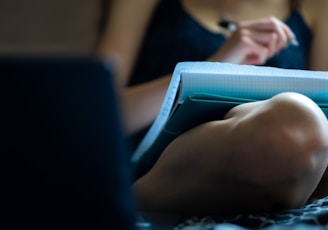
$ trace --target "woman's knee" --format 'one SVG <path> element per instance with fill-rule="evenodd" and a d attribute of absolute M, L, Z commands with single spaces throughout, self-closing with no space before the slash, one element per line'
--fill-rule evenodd
<path fill-rule="evenodd" d="M 324 148 L 328 148 L 328 122 L 325 115 L 316 103 L 306 96 L 296 93 L 281 93 L 266 102 L 268 104 L 263 106 L 268 107 L 267 112 L 259 113 L 259 117 L 263 117 L 263 122 L 269 123 L 267 132 L 271 131 L 280 135 L 284 138 L 279 138 L 282 142 L 279 147 L 287 148 L 287 150 L 294 149 L 298 152 L 307 151 L 313 153 L 320 151 Z"/>
<path fill-rule="evenodd" d="M 236 113 L 237 120 L 230 135 L 232 150 L 232 157 L 235 173 L 240 179 L 262 187 L 274 185 L 284 187 L 284 195 L 278 199 L 284 200 L 288 195 L 288 190 L 291 196 L 298 195 L 300 203 L 310 195 L 318 183 L 328 164 L 328 124 L 325 116 L 317 105 L 310 99 L 302 95 L 295 93 L 282 93 L 253 107 L 248 112 L 245 106 L 240 117 Z M 282 196 L 277 189 L 276 196 Z"/>

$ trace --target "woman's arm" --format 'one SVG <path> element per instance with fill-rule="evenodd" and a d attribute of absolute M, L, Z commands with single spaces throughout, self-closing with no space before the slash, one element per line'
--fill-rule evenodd
<path fill-rule="evenodd" d="M 130 74 L 134 65 L 137 54 L 145 32 L 152 14 L 152 12 L 157 2 L 156 0 L 112 0 L 105 29 L 98 48 L 98 54 L 101 56 L 106 56 L 110 54 L 119 57 L 120 61 L 119 78 L 120 76 L 119 82 L 124 85 L 128 82 Z"/>
<path fill-rule="evenodd" d="M 309 24 L 313 31 L 314 38 L 311 49 L 311 53 L 309 65 L 309 68 L 315 70 L 328 70 L 328 24 L 327 26 L 328 18 L 328 0 L 304 0 L 302 7 L 302 10 L 309 20 Z"/>
<path fill-rule="evenodd" d="M 171 75 L 167 75 L 167 76 L 159 78 L 155 80 L 132 87 L 127 88 L 123 93 L 122 97 L 123 101 L 123 113 L 125 124 L 126 131 L 131 134 L 146 127 L 152 123 L 158 114 L 161 106 L 171 78 Z"/>
<path fill-rule="evenodd" d="M 119 58 L 119 66 L 117 74 L 117 82 L 119 86 L 118 92 L 122 94 L 122 106 L 124 118 L 124 122 L 128 133 L 132 133 L 150 124 L 156 117 L 161 105 L 170 80 L 170 76 L 166 76 L 150 82 L 136 86 L 128 87 L 127 86 L 131 72 L 136 62 L 136 58 L 145 33 L 153 12 L 159 0 L 113 0 L 111 5 L 107 23 L 103 37 L 98 48 L 98 52 L 99 56 L 104 57 L 111 55 Z"/>

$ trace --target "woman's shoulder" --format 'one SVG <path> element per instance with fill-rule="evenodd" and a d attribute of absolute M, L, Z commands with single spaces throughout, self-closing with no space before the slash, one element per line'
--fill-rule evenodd
<path fill-rule="evenodd" d="M 310 28 L 314 28 L 315 26 L 318 22 L 318 20 L 320 20 L 324 17 L 328 17 L 324 15 L 328 15 L 328 1 L 326 0 L 301 0 L 299 6 L 299 8 L 303 16 Z"/>

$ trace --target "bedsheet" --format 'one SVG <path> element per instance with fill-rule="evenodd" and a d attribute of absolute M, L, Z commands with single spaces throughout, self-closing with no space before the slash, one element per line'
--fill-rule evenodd
<path fill-rule="evenodd" d="M 277 230 L 288 230 L 292 229 L 303 230 L 313 229 L 315 230 L 328 229 L 328 196 L 306 204 L 303 208 L 276 212 L 277 213 L 239 215 L 224 217 L 217 216 L 197 217 L 193 217 L 186 219 L 178 224 L 173 230 L 243 230 L 254 229 Z"/>

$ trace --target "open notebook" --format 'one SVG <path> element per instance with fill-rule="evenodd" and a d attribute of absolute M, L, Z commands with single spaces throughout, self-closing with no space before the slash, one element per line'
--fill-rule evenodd
<path fill-rule="evenodd" d="M 0 62 L 1 107 L 0 132 L 1 141 L 0 149 L 2 161 L 2 209 L 6 214 L 2 216 L 13 229 L 29 228 L 34 229 L 115 229 L 129 230 L 134 228 L 135 209 L 132 193 L 130 189 L 130 177 L 129 162 L 121 129 L 112 79 L 111 67 L 103 62 L 89 58 L 61 58 L 25 57 L 17 58 L 1 57 Z"/>
<path fill-rule="evenodd" d="M 184 132 L 200 124 L 208 121 L 221 119 L 229 110 L 235 106 L 246 102 L 250 102 L 267 99 L 279 93 L 286 92 L 297 92 L 308 96 L 318 104 L 328 118 L 328 71 L 297 70 L 258 66 L 246 65 L 238 65 L 225 63 L 211 62 L 182 62 L 177 64 L 160 111 L 155 121 L 146 135 L 132 156 L 132 162 L 136 162 L 138 176 L 140 176 L 150 169 L 167 145 L 175 138 Z"/>

